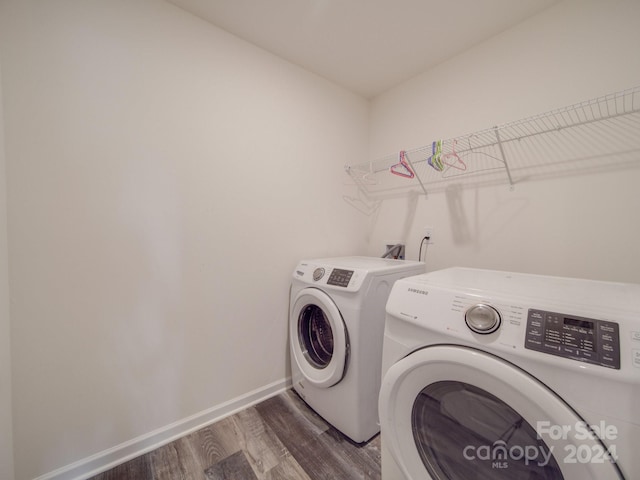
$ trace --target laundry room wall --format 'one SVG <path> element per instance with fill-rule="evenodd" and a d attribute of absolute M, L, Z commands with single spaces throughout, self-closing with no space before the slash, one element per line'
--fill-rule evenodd
<path fill-rule="evenodd" d="M 364 253 L 366 220 L 343 202 L 343 166 L 351 158 L 367 158 L 368 101 L 216 28 L 166 2 L 155 0 L 3 0 L 0 4 L 0 36 L 8 196 L 8 248 L 10 262 L 14 464 L 17 479 L 70 478 L 132 454 L 286 386 L 288 289 L 291 275 L 299 258 Z M 2 392 L 1 405 L 5 406 L 7 370 L 4 215 L 0 215 L 0 324 Z M 5 410 L 0 413 L 3 432 L 7 423 Z"/>
<path fill-rule="evenodd" d="M 640 2 L 633 0 L 567 0 L 374 99 L 372 105 L 369 158 L 374 159 L 406 149 L 430 145 L 433 140 L 456 137 L 640 85 L 640 56 L 634 53 L 640 48 Z M 640 282 L 640 258 L 637 241 L 640 231 L 637 210 L 640 205 L 640 162 L 633 168 L 605 170 L 593 175 L 577 168 L 569 175 L 518 182 L 511 191 L 506 180 L 499 186 L 470 186 L 452 180 L 444 191 L 437 191 L 426 197 L 385 200 L 377 214 L 370 216 L 370 254 L 377 251 L 392 238 L 407 241 L 407 258 L 416 259 L 426 226 L 434 228 L 433 244 L 428 247 L 427 270 L 433 270 L 455 265 L 617 281 Z M 539 155 L 553 159 L 553 152 L 540 151 Z M 455 19 L 451 19 L 451 35 L 456 35 Z"/>
<path fill-rule="evenodd" d="M 6 188 L 4 133 L 2 109 L 2 88 L 1 63 L 0 66 L 0 479 L 13 479 L 12 415 L 11 410 L 11 371 L 10 338 L 9 295 L 8 274 L 8 266 Z"/>

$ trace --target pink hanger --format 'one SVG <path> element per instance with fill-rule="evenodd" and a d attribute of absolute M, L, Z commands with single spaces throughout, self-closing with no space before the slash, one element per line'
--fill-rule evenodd
<path fill-rule="evenodd" d="M 466 170 L 467 166 L 463 160 L 459 157 L 455 150 L 455 148 L 457 141 L 453 139 L 452 153 L 443 154 L 442 159 L 443 163 L 448 166 L 460 170 Z"/>
<path fill-rule="evenodd" d="M 407 152 L 403 150 L 399 154 L 399 163 L 395 164 L 390 167 L 390 173 L 407 178 L 414 178 L 415 175 L 405 158 Z"/>

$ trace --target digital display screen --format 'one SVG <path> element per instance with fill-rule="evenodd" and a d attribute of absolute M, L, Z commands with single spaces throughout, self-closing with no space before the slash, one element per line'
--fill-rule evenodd
<path fill-rule="evenodd" d="M 593 322 L 588 321 L 584 320 L 580 320 L 572 318 L 566 318 L 565 316 L 564 320 L 564 324 L 578 327 L 590 330 L 594 330 L 594 326 Z"/>

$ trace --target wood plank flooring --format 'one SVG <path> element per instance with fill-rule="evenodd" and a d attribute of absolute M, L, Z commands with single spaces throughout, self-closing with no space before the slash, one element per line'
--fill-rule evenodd
<path fill-rule="evenodd" d="M 330 425 L 306 405 L 291 389 L 279 395 L 273 397 L 182 438 L 96 476 L 92 480 L 303 480 L 380 480 L 380 439 L 379 435 L 364 445 L 355 444 Z"/>

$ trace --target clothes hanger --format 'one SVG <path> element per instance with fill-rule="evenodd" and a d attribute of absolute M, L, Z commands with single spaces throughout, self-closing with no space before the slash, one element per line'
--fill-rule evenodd
<path fill-rule="evenodd" d="M 442 161 L 442 142 L 443 141 L 439 140 L 432 143 L 432 154 L 427 160 L 429 165 L 437 171 L 441 173 L 444 169 L 444 165 Z"/>
<path fill-rule="evenodd" d="M 456 146 L 457 140 L 454 139 L 452 143 L 452 152 L 442 155 L 442 162 L 447 166 L 447 170 L 450 168 L 454 168 L 463 171 L 467 170 L 467 165 L 460 157 L 456 152 L 455 148 Z"/>
<path fill-rule="evenodd" d="M 390 167 L 390 173 L 406 178 L 414 178 L 415 175 L 412 169 L 406 159 L 406 151 L 403 150 L 399 152 L 399 163 L 395 164 Z"/>
<path fill-rule="evenodd" d="M 485 160 L 488 158 L 492 160 L 501 164 L 500 167 L 496 166 L 495 168 L 501 168 L 505 164 L 504 160 L 499 158 L 484 151 L 479 150 L 479 148 L 487 148 L 482 146 L 478 147 L 472 146 L 472 142 L 471 139 L 478 138 L 475 134 L 471 135 L 467 138 L 468 144 L 468 148 L 464 154 L 463 152 L 463 157 L 469 158 L 469 156 L 483 157 Z M 475 157 L 474 161 L 478 159 Z"/>

